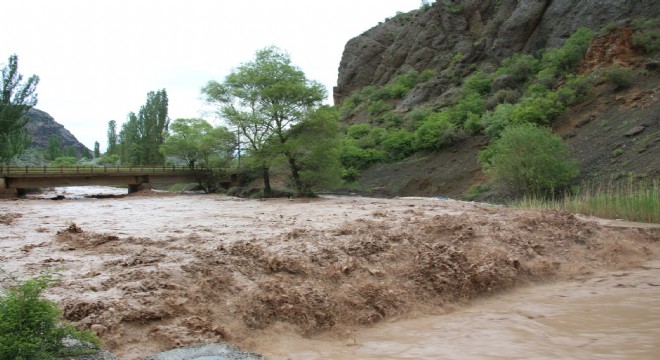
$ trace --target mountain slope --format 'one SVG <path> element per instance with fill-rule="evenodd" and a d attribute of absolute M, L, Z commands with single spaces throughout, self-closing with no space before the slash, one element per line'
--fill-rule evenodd
<path fill-rule="evenodd" d="M 653 1 L 494 1 L 438 1 L 429 8 L 401 14 L 367 31 L 348 42 L 339 68 L 338 84 L 334 92 L 336 105 L 366 86 L 393 84 L 398 76 L 413 69 L 419 72 L 430 69 L 436 74 L 433 78 L 416 86 L 402 98 L 388 101 L 398 115 L 404 117 L 413 109 L 421 107 L 437 111 L 453 104 L 466 77 L 478 69 L 491 72 L 498 67 L 502 59 L 514 53 L 537 54 L 545 48 L 559 46 L 580 27 L 588 27 L 603 35 L 596 36 L 579 70 L 594 82 L 594 88 L 586 99 L 570 108 L 552 124 L 554 130 L 563 137 L 580 164 L 582 181 L 604 181 L 634 177 L 660 177 L 659 119 L 660 107 L 657 100 L 660 78 L 658 62 L 652 54 L 645 54 L 631 44 L 632 29 L 628 28 L 634 19 L 660 16 L 660 3 Z M 467 198 L 470 187 L 487 181 L 477 161 L 477 153 L 488 144 L 488 136 L 479 135 L 465 138 L 438 152 L 417 153 L 401 162 L 377 164 L 363 171 L 360 178 L 363 189 L 394 195 L 446 196 L 456 198 Z M 602 69 L 613 64 L 633 69 L 632 86 L 623 90 L 603 81 Z M 375 122 L 365 110 L 351 113 L 345 120 L 346 124 Z M 619 30 L 603 32 L 605 27 Z"/>

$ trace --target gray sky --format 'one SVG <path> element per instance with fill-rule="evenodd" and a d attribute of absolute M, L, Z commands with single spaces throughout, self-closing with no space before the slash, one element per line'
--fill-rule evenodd
<path fill-rule="evenodd" d="M 331 98 L 343 49 L 347 41 L 401 11 L 405 12 L 418 8 L 422 0 L 259 0 L 245 1 L 231 0 L 22 0 L 4 2 L 2 6 L 3 18 L 0 22 L 0 65 L 4 67 L 10 54 L 18 54 L 19 71 L 26 78 L 34 73 L 40 77 L 37 108 L 47 112 L 92 150 L 95 140 L 101 144 L 101 151 L 105 151 L 108 120 L 116 120 L 121 126 L 130 110 L 137 113 L 146 100 L 147 92 L 165 88 L 169 97 L 169 114 L 171 119 L 201 117 L 213 122 L 200 96 L 200 89 L 210 80 L 222 81 L 231 70 L 244 62 L 252 60 L 257 50 L 274 45 L 288 52 L 294 64 L 300 67 L 309 78 L 324 83 Z"/>

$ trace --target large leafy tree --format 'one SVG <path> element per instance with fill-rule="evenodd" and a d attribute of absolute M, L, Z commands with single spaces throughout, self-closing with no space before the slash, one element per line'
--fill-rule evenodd
<path fill-rule="evenodd" d="M 304 190 L 295 164 L 293 152 L 287 144 L 291 138 L 291 129 L 303 121 L 308 113 L 318 108 L 326 95 L 326 91 L 320 83 L 307 79 L 303 71 L 292 64 L 288 54 L 275 47 L 268 47 L 257 52 L 254 60 L 243 64 L 225 78 L 224 82 L 211 81 L 201 90 L 208 101 L 218 105 L 220 115 L 227 120 L 230 125 L 238 130 L 247 143 L 249 154 L 257 165 L 261 168 L 264 182 L 264 195 L 268 197 L 271 193 L 269 169 L 272 163 L 278 156 L 285 156 L 289 161 L 292 177 L 299 192 Z"/>
<path fill-rule="evenodd" d="M 9 57 L 8 63 L 2 70 L 0 101 L 0 163 L 7 163 L 15 156 L 19 154 L 28 146 L 30 139 L 25 129 L 28 119 L 26 115 L 29 109 L 36 105 L 37 101 L 36 87 L 39 81 L 39 77 L 35 75 L 30 76 L 27 81 L 23 82 L 23 77 L 18 71 L 18 57 L 14 54 Z"/>
<path fill-rule="evenodd" d="M 184 160 L 189 167 L 194 168 L 197 166 L 210 166 L 213 159 L 220 160 L 227 160 L 231 158 L 231 155 L 236 145 L 236 138 L 234 134 L 224 127 L 214 127 L 206 121 L 202 119 L 175 119 L 170 126 L 171 133 L 159 149 L 164 156 L 171 156 Z"/>

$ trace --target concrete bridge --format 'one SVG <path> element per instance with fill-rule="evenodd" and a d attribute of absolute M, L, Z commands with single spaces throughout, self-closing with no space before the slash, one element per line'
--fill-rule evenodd
<path fill-rule="evenodd" d="M 176 166 L 102 166 L 88 165 L 58 166 L 12 166 L 0 165 L 0 193 L 5 192 L 10 189 L 15 189 L 16 193 L 20 196 L 25 194 L 26 189 L 61 186 L 112 185 L 128 185 L 128 192 L 131 193 L 139 190 L 145 184 L 202 183 L 214 172 L 222 174 L 217 181 L 224 186 L 238 185 L 240 178 L 239 174 L 229 174 L 219 169 L 195 168 Z"/>

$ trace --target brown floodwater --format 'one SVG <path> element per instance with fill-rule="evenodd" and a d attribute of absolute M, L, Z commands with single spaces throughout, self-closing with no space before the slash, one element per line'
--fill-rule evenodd
<path fill-rule="evenodd" d="M 659 225 L 635 224 L 582 217 L 555 211 L 527 211 L 445 199 L 421 198 L 381 199 L 330 196 L 317 199 L 248 200 L 216 195 L 145 192 L 121 198 L 88 199 L 84 195 L 121 194 L 126 190 L 97 187 L 61 188 L 23 200 L 0 200 L 0 268 L 21 278 L 54 268 L 64 277 L 46 296 L 59 302 L 67 319 L 98 332 L 108 350 L 128 360 L 186 345 L 224 341 L 272 359 L 647 359 L 657 359 L 660 352 L 660 276 Z M 47 200 L 62 194 L 65 200 Z"/>
<path fill-rule="evenodd" d="M 660 352 L 660 260 L 628 271 L 611 272 L 576 281 L 538 285 L 514 290 L 475 302 L 448 314 L 380 324 L 368 329 L 360 330 L 348 340 L 312 340 L 290 334 L 263 344 L 259 349 L 270 359 L 597 359 L 658 359 Z"/>

